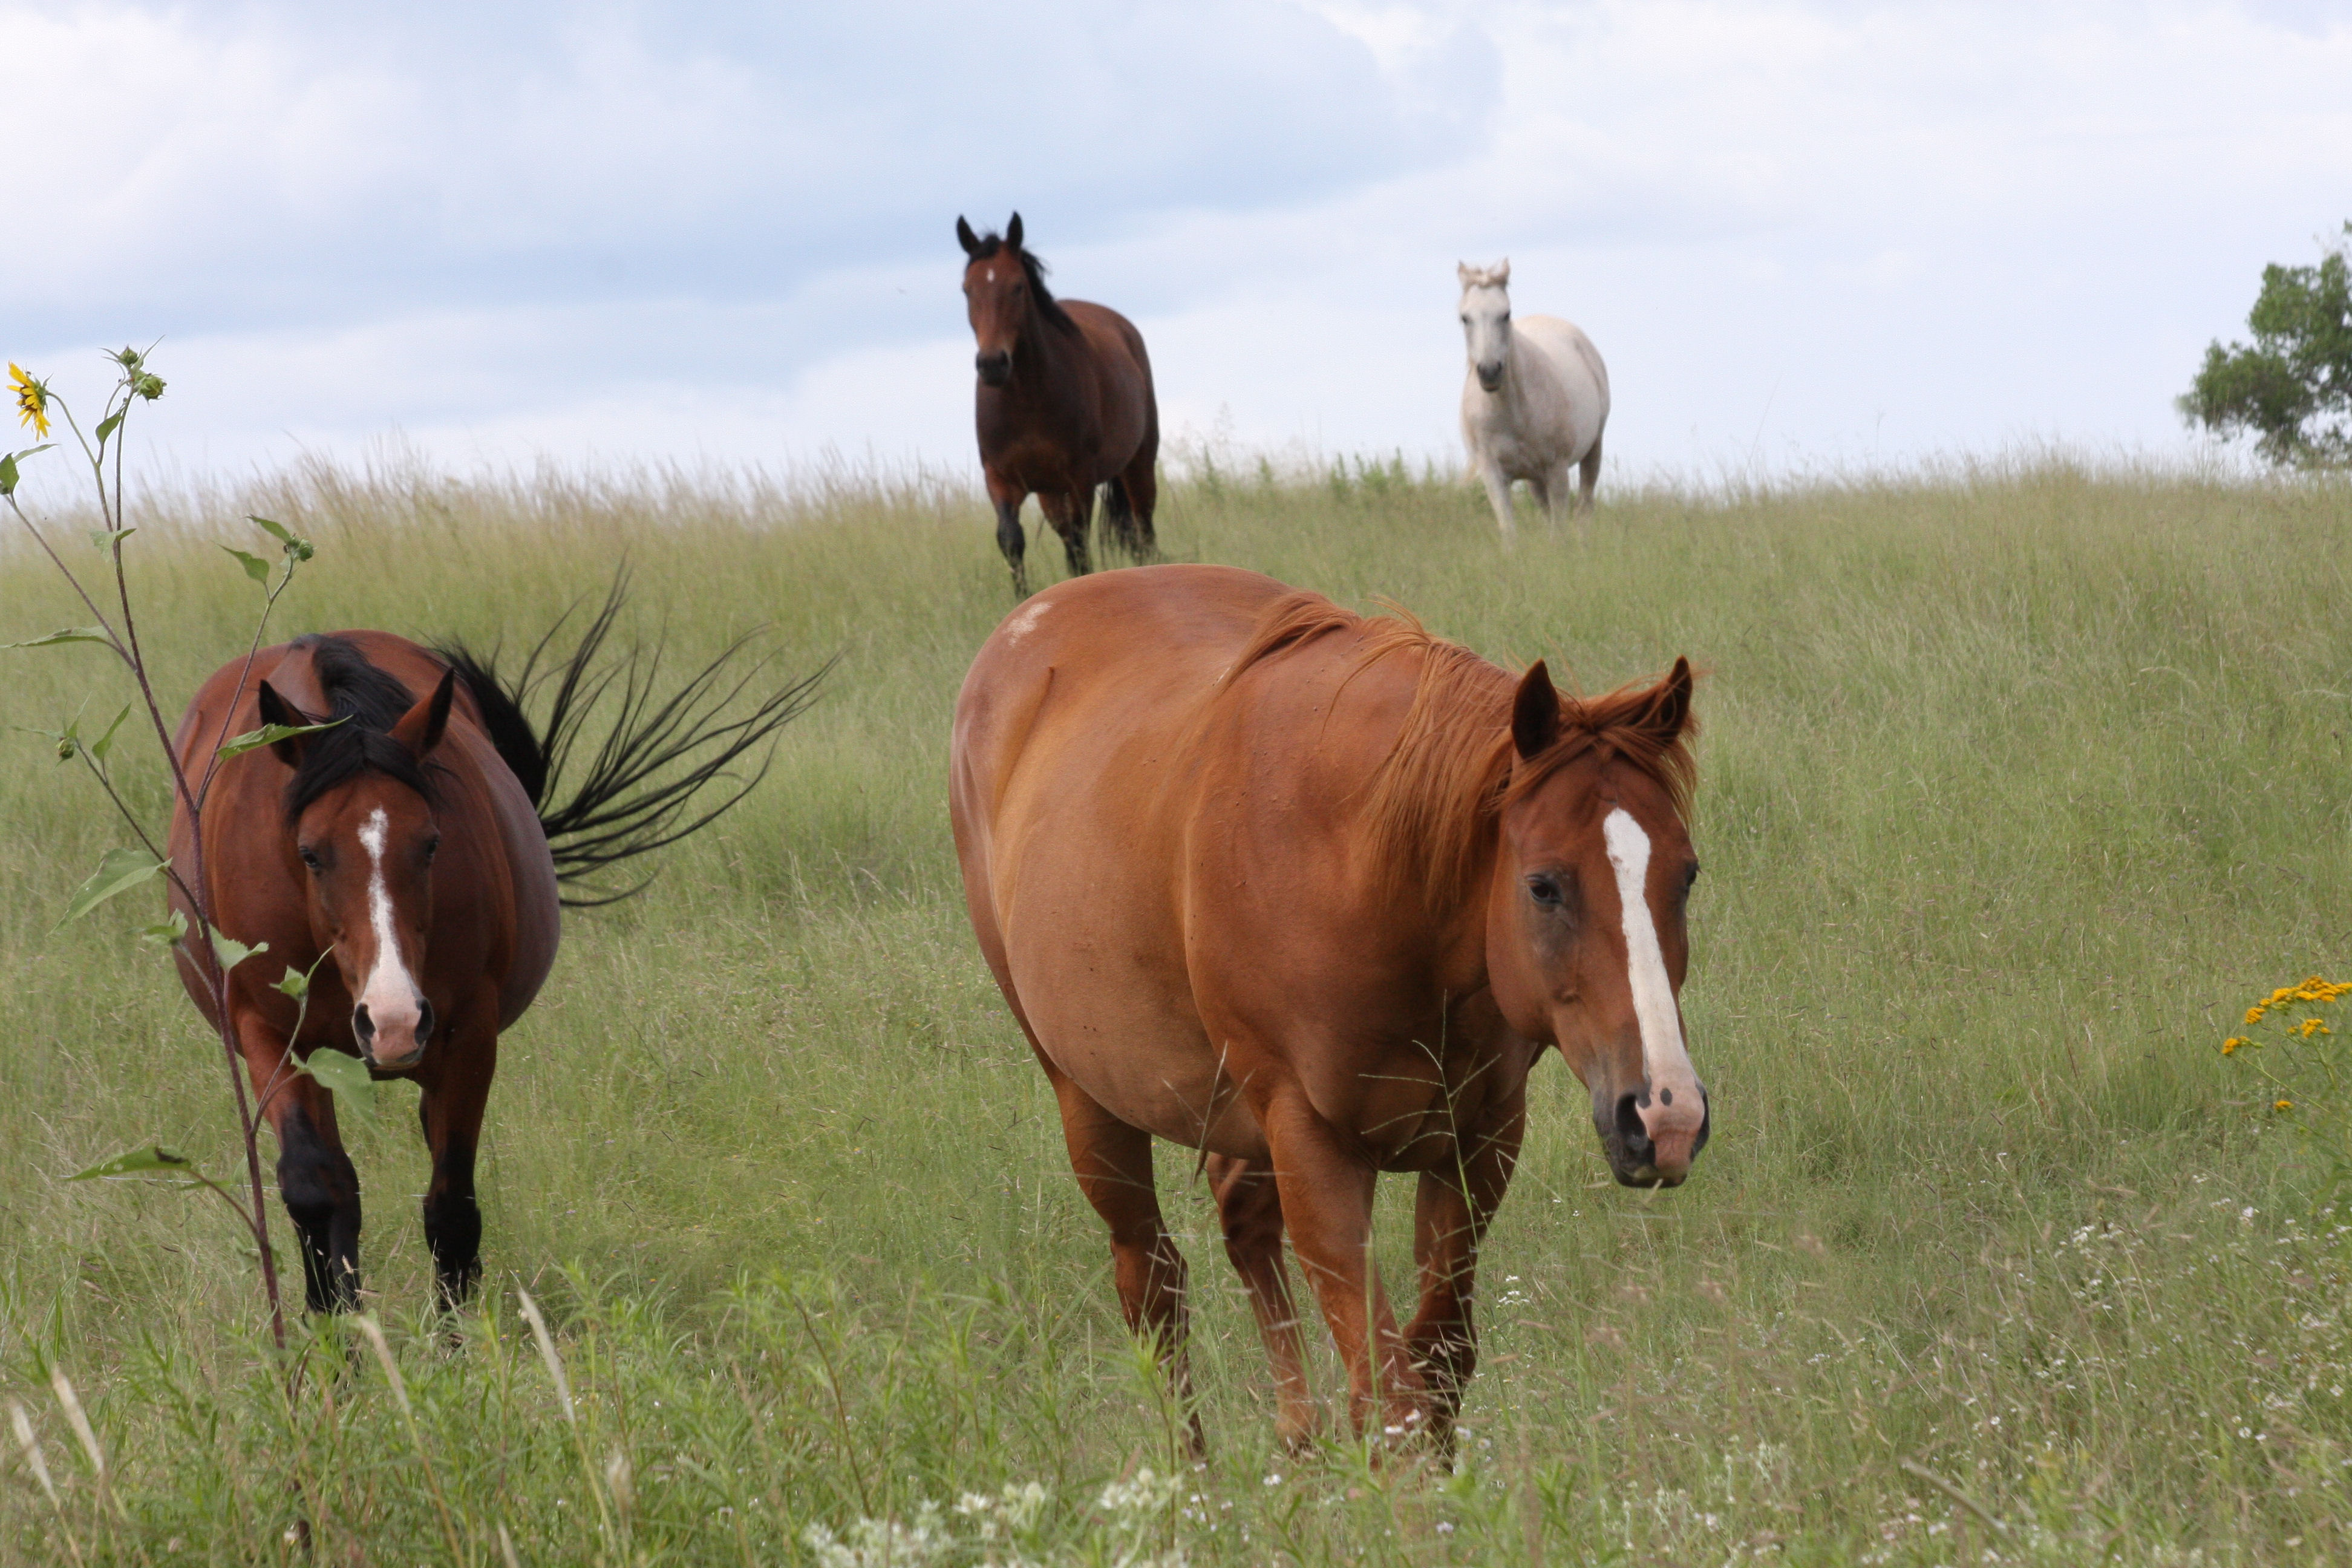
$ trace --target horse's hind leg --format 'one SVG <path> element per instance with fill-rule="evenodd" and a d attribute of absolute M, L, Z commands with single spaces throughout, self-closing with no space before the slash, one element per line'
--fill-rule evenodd
<path fill-rule="evenodd" d="M 1536 498 L 1545 511 L 1547 525 L 1556 534 L 1563 520 L 1570 514 L 1573 489 L 1570 464 L 1562 462 L 1552 468 L 1532 484 Z"/>
<path fill-rule="evenodd" d="M 1049 521 L 1063 541 L 1070 574 L 1074 576 L 1085 575 L 1092 571 L 1088 540 L 1096 500 L 1093 486 L 1085 487 L 1074 493 L 1040 493 L 1040 502 Z"/>
<path fill-rule="evenodd" d="M 1602 458 L 1602 440 L 1601 433 L 1596 433 L 1593 442 L 1580 462 L 1580 484 L 1574 510 L 1578 515 L 1589 514 L 1593 510 L 1595 491 Z"/>
<path fill-rule="evenodd" d="M 1102 486 L 1100 491 L 1106 531 L 1111 542 L 1132 559 L 1140 559 L 1140 548 L 1137 536 L 1134 511 L 1121 480 L 1116 478 Z"/>
<path fill-rule="evenodd" d="M 1212 1154 L 1203 1163 L 1218 1205 L 1227 1257 L 1246 1288 L 1275 1377 L 1278 1405 L 1277 1433 L 1286 1448 L 1297 1452 L 1310 1447 L 1319 1423 L 1306 1374 L 1297 1307 L 1283 1258 L 1284 1226 L 1279 1191 L 1271 1167 Z"/>
<path fill-rule="evenodd" d="M 1039 1052 L 1058 1099 L 1069 1157 L 1083 1194 L 1109 1228 L 1117 1290 L 1129 1329 L 1150 1342 L 1169 1373 L 1172 1392 L 1185 1415 L 1189 1445 L 1196 1457 L 1205 1451 L 1204 1438 L 1192 1404 L 1187 1352 L 1186 1267 L 1164 1223 L 1154 1187 L 1150 1135 L 1116 1119 Z"/>
<path fill-rule="evenodd" d="M 1479 474 L 1496 514 L 1502 542 L 1507 550 L 1516 542 L 1516 529 L 1511 494 L 1511 480 L 1498 463 L 1489 459 L 1481 466 Z"/>
<path fill-rule="evenodd" d="M 1156 437 L 1132 460 L 1115 483 L 1129 513 L 1129 547 L 1139 563 L 1148 563 L 1159 560 L 1154 522 L 1157 493 Z"/>
<path fill-rule="evenodd" d="M 440 1306 L 452 1310 L 468 1299 L 480 1273 L 481 1215 L 475 1185 L 476 1155 L 488 1091 L 495 1070 L 497 1038 L 494 1029 L 477 1025 L 456 1031 L 443 1043 L 446 1051 L 429 1078 L 421 1079 L 420 1119 L 433 1166 L 423 1205 L 424 1229 L 434 1262 Z M 470 1010 L 471 1018 L 495 1020 L 494 997 Z"/>

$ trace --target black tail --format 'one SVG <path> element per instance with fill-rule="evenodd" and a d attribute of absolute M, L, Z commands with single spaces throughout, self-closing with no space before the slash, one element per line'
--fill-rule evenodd
<path fill-rule="evenodd" d="M 536 806 L 571 908 L 612 904 L 642 889 L 651 878 L 618 891 L 582 885 L 600 871 L 685 837 L 723 815 L 761 782 L 772 760 L 772 745 L 747 778 L 726 771 L 808 707 L 832 662 L 747 704 L 739 702 L 772 662 L 767 657 L 741 662 L 750 637 L 736 640 L 666 698 L 656 698 L 662 653 L 636 648 L 599 667 L 599 657 L 625 600 L 625 577 L 616 581 L 567 658 L 550 651 L 570 612 L 534 646 L 520 672 L 509 681 L 498 674 L 493 661 L 453 641 L 436 647 L 479 704 L 491 742 Z M 552 805 L 594 708 L 615 689 L 619 706 L 569 798 Z M 722 777 L 734 786 L 723 800 L 687 819 L 703 787 Z M 540 724 L 527 715 L 523 704 L 549 684 L 553 689 Z"/>

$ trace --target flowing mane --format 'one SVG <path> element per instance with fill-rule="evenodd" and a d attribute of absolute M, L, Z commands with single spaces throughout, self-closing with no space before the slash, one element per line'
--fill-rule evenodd
<path fill-rule="evenodd" d="M 1402 652 L 1419 656 L 1421 667 L 1412 699 L 1394 744 L 1370 782 L 1363 813 L 1375 857 L 1399 889 L 1419 884 L 1432 908 L 1466 900 L 1502 810 L 1562 768 L 1593 751 L 1634 768 L 1664 788 L 1678 813 L 1686 813 L 1696 777 L 1694 720 L 1669 743 L 1642 724 L 1657 699 L 1654 686 L 1628 685 L 1592 699 L 1560 694 L 1560 738 L 1539 757 L 1518 763 L 1510 741 L 1511 707 L 1518 679 L 1459 644 L 1436 637 L 1401 606 L 1367 618 L 1315 594 L 1298 591 L 1273 602 L 1220 682 L 1229 689 L 1250 667 L 1331 632 L 1352 632 L 1360 638 L 1349 679 L 1383 658 Z"/>

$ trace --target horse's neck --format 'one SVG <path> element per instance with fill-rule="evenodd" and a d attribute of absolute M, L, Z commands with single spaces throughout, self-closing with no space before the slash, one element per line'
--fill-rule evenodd
<path fill-rule="evenodd" d="M 1029 371 L 1032 391 L 1041 398 L 1066 391 L 1084 372 L 1071 334 L 1048 319 L 1033 303 L 1015 346 L 1014 375 L 1017 382 L 1023 371 Z"/>

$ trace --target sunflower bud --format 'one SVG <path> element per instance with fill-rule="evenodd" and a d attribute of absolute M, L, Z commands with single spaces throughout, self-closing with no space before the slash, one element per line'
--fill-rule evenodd
<path fill-rule="evenodd" d="M 159 376 L 142 371 L 135 376 L 131 388 L 136 395 L 151 402 L 159 398 L 164 391 L 165 384 Z"/>

